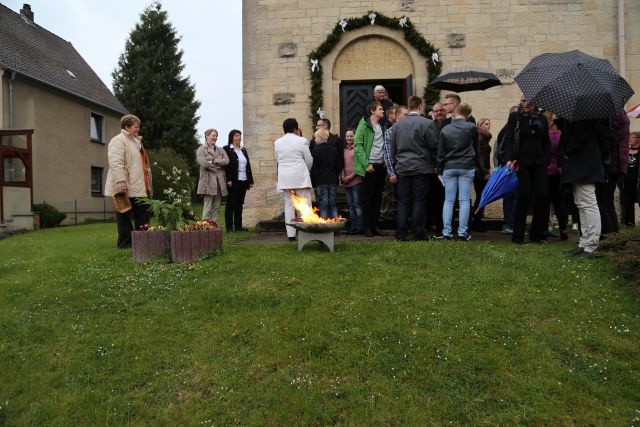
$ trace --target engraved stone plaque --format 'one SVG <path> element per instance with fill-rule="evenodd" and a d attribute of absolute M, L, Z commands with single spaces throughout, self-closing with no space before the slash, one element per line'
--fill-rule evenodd
<path fill-rule="evenodd" d="M 283 44 L 279 44 L 278 51 L 279 58 L 280 57 L 292 57 L 296 55 L 297 51 L 297 45 L 294 43 L 281 43 Z"/>
<path fill-rule="evenodd" d="M 291 93 L 277 93 L 273 95 L 273 104 L 276 105 L 280 105 L 291 104 L 295 103 L 295 94 Z"/>
<path fill-rule="evenodd" d="M 448 47 L 453 48 L 464 48 L 466 45 L 466 36 L 463 34 L 449 34 L 448 33 L 447 38 Z"/>

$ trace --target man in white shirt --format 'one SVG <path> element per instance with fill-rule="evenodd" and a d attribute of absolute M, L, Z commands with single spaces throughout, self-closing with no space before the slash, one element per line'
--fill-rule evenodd
<path fill-rule="evenodd" d="M 311 208 L 311 191 L 312 187 L 310 173 L 313 161 L 309 148 L 309 143 L 306 138 L 296 135 L 299 131 L 298 122 L 293 118 L 288 118 L 283 123 L 284 136 L 275 141 L 275 154 L 278 167 L 278 173 L 277 190 L 283 193 L 285 220 L 286 224 L 295 218 L 295 211 L 291 197 L 292 192 L 306 199 Z M 295 240 L 296 230 L 292 227 L 286 225 L 287 235 L 290 241 Z"/>

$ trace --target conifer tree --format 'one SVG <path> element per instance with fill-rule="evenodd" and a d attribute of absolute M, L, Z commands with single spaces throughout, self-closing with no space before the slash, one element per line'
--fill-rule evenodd
<path fill-rule="evenodd" d="M 171 148 L 184 158 L 193 169 L 189 173 L 196 171 L 195 154 L 198 144 L 196 125 L 199 119 L 196 113 L 201 103 L 195 99 L 195 90 L 188 77 L 181 76 L 184 67 L 182 60 L 183 52 L 178 46 L 180 39 L 168 18 L 167 12 L 162 9 L 159 1 L 144 9 L 140 16 L 140 21 L 131 32 L 117 66 L 112 74 L 114 93 L 128 110 L 139 117 L 142 122 L 141 134 L 144 138 L 145 147 L 150 149 Z"/>

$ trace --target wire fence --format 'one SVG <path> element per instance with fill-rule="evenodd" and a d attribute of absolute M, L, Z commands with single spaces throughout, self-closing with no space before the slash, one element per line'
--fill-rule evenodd
<path fill-rule="evenodd" d="M 71 200 L 62 201 L 56 200 L 44 200 L 41 202 L 33 202 L 47 204 L 54 207 L 59 211 L 68 215 L 62 223 L 67 225 L 72 224 L 79 224 L 92 221 L 106 221 L 115 219 L 115 209 L 112 201 L 110 197 L 94 197 L 94 198 Z"/>

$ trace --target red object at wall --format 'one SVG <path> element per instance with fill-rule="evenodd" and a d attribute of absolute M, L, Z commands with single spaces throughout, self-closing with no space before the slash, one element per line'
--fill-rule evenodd
<path fill-rule="evenodd" d="M 153 258 L 164 257 L 168 255 L 170 249 L 169 238 L 169 234 L 164 231 L 132 231 L 132 250 L 134 262 L 143 262 Z"/>
<path fill-rule="evenodd" d="M 178 263 L 191 263 L 196 261 L 203 255 L 207 253 L 222 249 L 223 239 L 223 233 L 221 227 L 214 230 L 180 231 L 171 231 L 171 249 L 172 261 Z"/>

